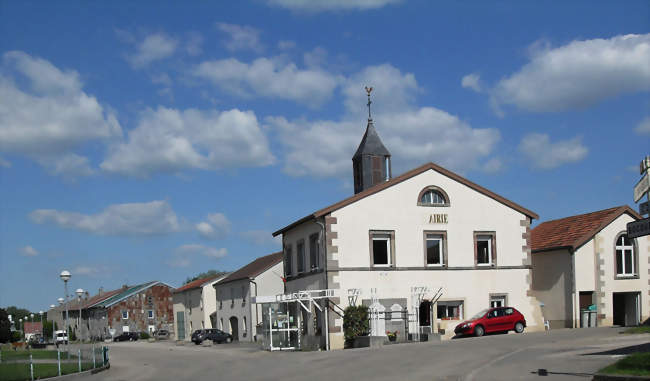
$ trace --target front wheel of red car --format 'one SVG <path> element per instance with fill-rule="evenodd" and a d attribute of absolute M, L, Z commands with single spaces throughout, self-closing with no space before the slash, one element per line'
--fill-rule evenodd
<path fill-rule="evenodd" d="M 523 323 L 519 322 L 518 321 L 515 325 L 514 329 L 516 333 L 522 333 L 524 331 L 524 327 Z"/>
<path fill-rule="evenodd" d="M 474 333 L 476 337 L 478 337 L 483 336 L 485 332 L 483 327 L 479 325 L 477 325 L 474 329 Z"/>

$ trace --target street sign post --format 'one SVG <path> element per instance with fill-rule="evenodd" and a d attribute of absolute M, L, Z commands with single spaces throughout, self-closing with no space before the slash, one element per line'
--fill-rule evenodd
<path fill-rule="evenodd" d="M 627 224 L 627 232 L 628 238 L 632 239 L 643 236 L 650 235 L 650 218 L 646 218 L 641 220 L 631 222 Z"/>

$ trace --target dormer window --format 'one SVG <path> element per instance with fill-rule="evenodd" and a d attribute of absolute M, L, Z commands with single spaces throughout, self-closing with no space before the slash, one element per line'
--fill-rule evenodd
<path fill-rule="evenodd" d="M 443 190 L 435 186 L 431 186 L 426 188 L 421 191 L 418 200 L 418 206 L 429 206 L 444 207 L 449 206 L 449 199 L 447 195 Z"/>

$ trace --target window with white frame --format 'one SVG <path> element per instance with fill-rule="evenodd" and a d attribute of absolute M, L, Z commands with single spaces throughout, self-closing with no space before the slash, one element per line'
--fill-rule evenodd
<path fill-rule="evenodd" d="M 633 241 L 625 234 L 621 234 L 617 239 L 615 248 L 616 274 L 619 277 L 631 277 L 636 275 L 636 261 Z"/>
<path fill-rule="evenodd" d="M 437 301 L 437 318 L 444 320 L 463 320 L 463 301 Z"/>
<path fill-rule="evenodd" d="M 423 193 L 420 199 L 420 205 L 437 206 L 442 206 L 447 205 L 447 201 L 443 194 L 439 191 L 434 189 L 430 189 Z"/>
<path fill-rule="evenodd" d="M 299 274 L 304 272 L 305 270 L 305 259 L 304 240 L 299 240 L 296 247 L 297 249 L 297 273 Z"/>
<path fill-rule="evenodd" d="M 122 315 L 122 319 L 124 320 L 128 319 L 129 314 L 128 310 L 123 310 L 121 311 Z"/>
<path fill-rule="evenodd" d="M 154 319 L 154 310 L 149 310 L 148 309 L 147 314 L 148 319 Z"/>
<path fill-rule="evenodd" d="M 426 265 L 431 266 L 442 266 L 444 263 L 444 252 L 445 238 L 443 234 L 439 233 L 425 233 Z"/>
<path fill-rule="evenodd" d="M 505 307 L 506 305 L 506 295 L 491 295 L 490 298 L 490 308 Z"/>
<path fill-rule="evenodd" d="M 480 266 L 488 266 L 494 264 L 494 234 L 475 234 L 475 240 L 476 264 Z"/>
<path fill-rule="evenodd" d="M 372 243 L 371 250 L 372 248 L 372 266 L 383 266 L 387 267 L 391 265 L 391 255 L 392 257 L 391 248 L 391 235 L 388 233 L 372 233 L 371 241 Z"/>

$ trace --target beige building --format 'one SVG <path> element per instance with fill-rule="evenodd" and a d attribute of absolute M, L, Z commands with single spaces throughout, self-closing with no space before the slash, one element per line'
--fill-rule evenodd
<path fill-rule="evenodd" d="M 533 290 L 538 299 L 544 303 L 543 314 L 551 328 L 621 325 L 636 325 L 649 318 L 650 302 L 649 280 L 650 236 L 628 239 L 626 232 L 626 224 L 641 218 L 636 212 L 626 205 L 586 214 L 578 215 L 542 223 L 532 230 Z"/>
<path fill-rule="evenodd" d="M 197 329 L 216 328 L 216 300 L 214 284 L 228 275 L 219 275 L 207 278 L 199 279 L 186 284 L 174 291 L 173 296 L 173 312 L 175 320 L 174 328 L 174 332 L 176 340 L 181 340 L 190 341 L 192 332 Z"/>
<path fill-rule="evenodd" d="M 282 294 L 284 290 L 282 271 L 282 251 L 258 258 L 237 270 L 215 284 L 214 288 L 216 295 L 216 327 L 231 334 L 234 340 L 245 341 L 256 341 L 258 324 L 262 322 L 261 306 L 253 303 L 252 299 L 261 294 L 268 295 Z"/>
<path fill-rule="evenodd" d="M 329 302 L 327 329 L 321 311 L 313 306 L 300 308 L 302 312 L 299 329 L 309 336 L 330 332 L 326 340 L 317 337 L 315 342 L 329 342 L 329 348 L 338 349 L 344 346 L 342 310 L 350 304 L 365 304 L 380 316 L 370 335 L 385 336 L 386 329 L 412 333 L 440 332 L 449 337 L 458 323 L 491 306 L 508 305 L 516 307 L 526 318 L 529 330 L 543 329 L 539 302 L 529 294 L 531 278 L 531 252 L 529 246 L 529 226 L 537 214 L 431 162 L 392 179 L 390 156 L 369 119 L 365 135 L 353 159 L 355 195 L 311 214 L 277 231 L 273 235 L 282 235 L 287 294 L 305 290 L 332 290 L 334 297 L 316 301 L 321 307 Z"/>

